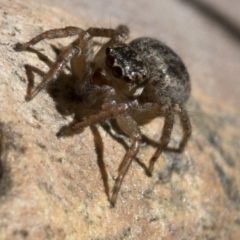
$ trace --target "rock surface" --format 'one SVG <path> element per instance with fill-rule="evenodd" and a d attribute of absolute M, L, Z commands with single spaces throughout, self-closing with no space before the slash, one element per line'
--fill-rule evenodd
<path fill-rule="evenodd" d="M 70 25 L 87 26 L 87 20 L 80 16 L 76 18 L 63 10 L 42 4 L 33 6 L 31 1 L 16 1 L 2 0 L 0 4 L 1 31 L 0 46 L 1 51 L 0 92 L 1 105 L 0 128 L 1 177 L 0 182 L 0 240 L 16 239 L 135 239 L 240 239 L 240 149 L 239 112 L 222 101 L 218 101 L 197 88 L 193 88 L 193 93 L 188 107 L 193 126 L 193 135 L 184 153 L 180 154 L 166 152 L 159 158 L 152 178 L 147 177 L 141 164 L 133 162 L 125 179 L 115 208 L 109 208 L 108 195 L 112 189 L 119 164 L 125 152 L 125 145 L 115 141 L 109 132 L 99 126 L 86 128 L 81 134 L 59 140 L 56 135 L 60 128 L 70 122 L 74 110 L 71 105 L 73 100 L 68 98 L 72 81 L 61 83 L 60 90 L 55 86 L 47 92 L 43 91 L 28 104 L 24 100 L 28 83 L 25 64 L 34 66 L 46 72 L 48 68 L 33 52 L 14 52 L 13 45 L 17 42 L 23 42 L 45 30 Z M 161 120 L 156 120 L 143 128 L 143 132 L 156 141 L 161 133 Z M 154 151 L 154 145 L 143 143 L 138 158 L 145 166 Z M 53 60 L 54 54 L 46 41 L 34 47 Z M 174 131 L 172 144 L 176 144 L 182 134 L 177 123 Z M 67 90 L 62 95 L 58 93 L 64 85 Z M 192 79 L 200 77 L 194 73 Z M 58 44 L 59 40 L 50 43 Z M 60 45 L 66 45 L 64 41 Z M 39 81 L 37 75 L 35 81 Z"/>

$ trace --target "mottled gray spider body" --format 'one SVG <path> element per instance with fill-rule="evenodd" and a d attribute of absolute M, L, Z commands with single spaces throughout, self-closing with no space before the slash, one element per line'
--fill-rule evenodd
<path fill-rule="evenodd" d="M 70 60 L 72 74 L 76 81 L 76 92 L 81 95 L 86 105 L 90 108 L 96 108 L 98 105 L 98 112 L 82 121 L 68 127 L 63 128 L 58 134 L 59 137 L 64 136 L 71 135 L 83 128 L 87 126 L 115 118 L 119 126 L 130 138 L 132 143 L 125 155 L 118 169 L 118 176 L 115 183 L 111 200 L 111 204 L 115 205 L 118 193 L 120 189 L 123 179 L 132 161 L 139 151 L 141 136 L 139 125 L 145 124 L 155 118 L 160 116 L 165 118 L 162 134 L 158 148 L 150 161 L 148 169 L 148 175 L 152 174 L 155 162 L 164 149 L 166 149 L 169 142 L 174 122 L 174 115 L 178 114 L 183 130 L 183 137 L 177 150 L 182 151 L 185 147 L 191 134 L 191 126 L 190 121 L 184 106 L 190 95 L 190 80 L 186 69 L 180 58 L 168 47 L 156 39 L 148 38 L 138 38 L 127 44 L 125 42 L 129 34 L 128 28 L 124 25 L 120 25 L 115 29 L 110 29 L 90 28 L 85 31 L 76 27 L 69 27 L 62 29 L 55 29 L 42 33 L 28 42 L 23 44 L 18 43 L 14 48 L 19 51 L 26 50 L 31 46 L 44 39 L 49 39 L 73 36 L 77 35 L 77 39 L 70 45 L 63 49 L 57 60 L 52 66 L 41 82 L 33 92 L 29 92 L 25 100 L 30 100 L 50 82 L 56 79 Z M 98 52 L 95 55 L 93 37 L 103 37 L 110 39 L 101 46 Z"/>

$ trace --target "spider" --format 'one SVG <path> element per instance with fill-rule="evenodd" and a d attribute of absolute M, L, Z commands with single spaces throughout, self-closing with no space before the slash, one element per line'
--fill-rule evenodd
<path fill-rule="evenodd" d="M 76 35 L 76 39 L 68 46 L 63 49 L 55 62 L 43 78 L 41 83 L 33 91 L 28 93 L 26 97 L 26 101 L 32 100 L 35 96 L 51 82 L 57 79 L 59 75 L 64 69 L 70 60 L 71 72 L 76 81 L 76 93 L 81 96 L 85 104 L 90 108 L 97 108 L 98 111 L 92 115 L 78 122 L 63 128 L 57 134 L 58 137 L 69 136 L 78 132 L 85 127 L 112 119 L 115 119 L 120 128 L 129 136 L 131 143 L 118 169 L 118 175 L 115 181 L 112 194 L 110 201 L 111 205 L 115 206 L 118 194 L 124 178 L 128 170 L 131 163 L 138 153 L 140 146 L 141 134 L 139 126 L 146 124 L 157 117 L 164 117 L 164 124 L 158 148 L 150 160 L 147 172 L 150 177 L 154 168 L 154 164 L 160 155 L 167 147 L 170 140 L 175 115 L 179 116 L 180 121 L 183 131 L 183 136 L 179 145 L 175 151 L 182 152 L 186 145 L 191 134 L 191 124 L 186 110 L 184 106 L 190 95 L 191 88 L 189 76 L 186 68 L 181 59 L 167 46 L 158 40 L 147 37 L 138 38 L 127 44 L 126 41 L 129 36 L 129 30 L 127 26 L 123 25 L 119 25 L 116 29 L 96 28 L 90 28 L 86 30 L 76 27 L 68 27 L 46 31 L 25 43 L 18 43 L 14 46 L 16 51 L 28 50 L 30 46 L 34 45 L 45 39 L 63 38 Z M 93 39 L 97 37 L 107 38 L 106 42 L 101 44 L 99 49 L 95 54 L 94 49 L 95 44 Z"/>

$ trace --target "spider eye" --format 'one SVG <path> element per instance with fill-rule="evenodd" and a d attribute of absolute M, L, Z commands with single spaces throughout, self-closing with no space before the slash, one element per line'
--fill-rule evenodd
<path fill-rule="evenodd" d="M 146 74 L 144 71 L 143 75 L 143 79 L 145 79 L 147 75 Z"/>
<path fill-rule="evenodd" d="M 113 76 L 117 78 L 121 78 L 122 76 L 122 69 L 119 67 L 117 66 L 112 68 L 112 72 Z"/>
<path fill-rule="evenodd" d="M 128 83 L 132 82 L 130 81 L 132 80 L 128 77 L 126 75 L 123 79 Z"/>
<path fill-rule="evenodd" d="M 107 56 L 108 55 L 111 53 L 112 49 L 109 47 L 107 47 L 105 52 Z"/>
<path fill-rule="evenodd" d="M 109 54 L 106 58 L 106 62 L 105 60 L 106 66 L 111 67 L 113 66 L 114 62 L 114 57 L 110 55 Z"/>

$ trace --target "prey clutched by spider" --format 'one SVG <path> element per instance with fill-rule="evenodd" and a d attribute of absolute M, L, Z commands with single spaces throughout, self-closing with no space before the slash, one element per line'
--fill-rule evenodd
<path fill-rule="evenodd" d="M 129 30 L 127 26 L 123 25 L 119 25 L 116 29 L 94 28 L 90 28 L 86 30 L 76 27 L 68 27 L 60 29 L 55 29 L 44 32 L 26 43 L 19 43 L 15 45 L 15 50 L 20 51 L 27 50 L 32 46 L 45 39 L 63 38 L 76 35 L 76 39 L 68 46 L 63 49 L 42 80 L 42 81 L 32 92 L 28 92 L 26 99 L 28 101 L 32 99 L 51 82 L 57 79 L 69 62 L 71 67 L 71 73 L 76 82 L 75 88 L 76 94 L 80 95 L 85 105 L 96 110 L 93 115 L 89 116 L 82 120 L 61 129 L 57 135 L 59 137 L 72 135 L 79 132 L 84 127 L 103 122 L 111 119 L 115 119 L 120 128 L 129 136 L 131 143 L 118 169 L 118 174 L 115 183 L 110 201 L 114 207 L 121 185 L 131 163 L 136 156 L 139 150 L 141 138 L 140 126 L 146 124 L 155 118 L 160 117 L 164 117 L 164 124 L 158 148 L 150 160 L 147 172 L 151 176 L 156 161 L 164 149 L 166 149 L 169 143 L 174 122 L 175 115 L 179 116 L 180 121 L 183 131 L 183 136 L 178 148 L 176 150 L 180 152 L 184 150 L 191 134 L 191 123 L 185 108 L 185 104 L 189 98 L 191 89 L 189 76 L 186 68 L 182 61 L 170 48 L 158 40 L 147 37 L 137 38 L 129 43 L 125 43 L 129 36 Z M 97 52 L 94 51 L 94 38 L 98 37 L 106 38 L 108 40 L 101 44 Z"/>

